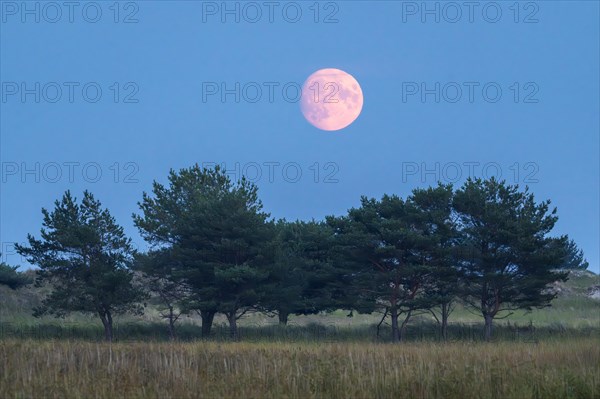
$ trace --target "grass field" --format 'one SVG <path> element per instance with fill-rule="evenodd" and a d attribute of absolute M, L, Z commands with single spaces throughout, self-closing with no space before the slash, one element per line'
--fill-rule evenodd
<path fill-rule="evenodd" d="M 169 342 L 165 322 L 159 319 L 155 310 L 150 307 L 142 318 L 124 316 L 116 319 L 114 344 L 102 343 L 102 325 L 92 316 L 73 315 L 64 320 L 31 317 L 31 307 L 40 301 L 32 289 L 17 291 L 0 290 L 0 398 L 119 398 L 123 397 L 180 398 L 192 397 L 261 398 L 371 398 L 600 398 L 600 301 L 586 296 L 590 286 L 598 286 L 598 276 L 585 274 L 567 281 L 552 307 L 527 313 L 519 312 L 495 323 L 493 342 L 483 342 L 481 318 L 459 305 L 451 317 L 448 342 L 441 342 L 438 327 L 429 314 L 414 318 L 409 325 L 405 343 L 389 344 L 389 326 L 383 326 L 379 338 L 376 329 L 379 315 L 348 315 L 347 311 L 312 316 L 292 317 L 287 327 L 278 326 L 276 319 L 260 314 L 246 316 L 240 323 L 241 342 L 230 342 L 225 319 L 216 318 L 212 339 L 201 341 L 198 318 L 187 318 L 178 323 L 178 342 Z"/>
<path fill-rule="evenodd" d="M 368 397 L 425 398 L 596 398 L 600 397 L 600 349 L 595 339 L 549 341 L 541 343 L 412 343 L 408 345 L 353 343 L 227 343 L 207 342 L 185 343 L 156 343 L 124 342 L 113 344 L 72 341 L 52 341 L 8 340 L 0 341 L 0 357 L 3 361 L 3 371 L 0 376 L 0 397 L 84 397 L 88 398 L 143 397 L 166 398 L 207 397 L 254 398 L 317 397 L 329 398 Z"/>

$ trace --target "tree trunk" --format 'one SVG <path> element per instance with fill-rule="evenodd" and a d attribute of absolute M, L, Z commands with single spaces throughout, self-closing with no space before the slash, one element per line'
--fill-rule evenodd
<path fill-rule="evenodd" d="M 405 335 L 406 330 L 406 326 L 411 316 L 412 312 L 412 309 L 410 312 L 409 310 L 405 318 L 401 324 L 399 331 L 399 336 L 398 341 L 401 342 L 402 342 Z"/>
<path fill-rule="evenodd" d="M 169 318 L 168 316 L 169 322 L 169 336 L 171 341 L 173 341 L 176 339 L 175 324 L 175 317 L 174 313 L 173 306 L 169 306 Z"/>
<path fill-rule="evenodd" d="M 201 311 L 202 327 L 202 338 L 207 338 L 210 336 L 213 322 L 214 318 L 216 312 L 212 311 Z"/>
<path fill-rule="evenodd" d="M 490 314 L 484 314 L 485 325 L 484 328 L 484 337 L 486 341 L 490 341 L 491 339 L 492 330 L 493 316 Z"/>
<path fill-rule="evenodd" d="M 278 313 L 279 323 L 280 326 L 286 326 L 288 322 L 289 314 L 287 311 L 283 311 L 281 309 Z"/>
<path fill-rule="evenodd" d="M 230 332 L 230 338 L 233 340 L 238 340 L 238 336 L 236 311 L 234 311 L 226 314 L 229 322 Z"/>
<path fill-rule="evenodd" d="M 386 306 L 384 314 L 382 318 L 378 324 L 377 327 L 377 337 L 379 340 L 380 334 L 380 328 L 383 323 L 389 312 L 389 308 L 387 307 Z"/>
<path fill-rule="evenodd" d="M 113 323 L 112 316 L 110 312 L 111 311 L 99 311 L 99 315 L 104 326 L 105 340 L 109 342 L 112 342 L 113 336 Z"/>
<path fill-rule="evenodd" d="M 447 342 L 448 334 L 448 319 L 449 315 L 450 303 L 442 303 L 441 312 L 441 335 L 443 340 Z"/>
<path fill-rule="evenodd" d="M 399 342 L 400 340 L 399 330 L 398 325 L 398 313 L 397 308 L 393 307 L 391 308 L 390 309 L 391 320 L 392 334 L 392 342 Z"/>

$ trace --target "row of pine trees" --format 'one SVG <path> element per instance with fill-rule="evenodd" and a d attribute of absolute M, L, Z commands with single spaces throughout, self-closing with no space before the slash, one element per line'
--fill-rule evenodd
<path fill-rule="evenodd" d="M 67 191 L 51 210 L 43 209 L 41 236 L 28 235 L 28 244 L 15 247 L 32 264 L 38 267 L 36 284 L 49 284 L 52 289 L 34 315 L 52 314 L 60 317 L 72 311 L 96 314 L 103 323 L 106 340 L 113 340 L 113 315 L 128 312 L 140 315 L 148 302 L 159 306 L 172 338 L 176 338 L 176 323 L 182 314 L 200 314 L 203 337 L 209 337 L 215 314 L 226 315 L 232 338 L 238 338 L 237 321 L 248 312 L 262 312 L 278 317 L 281 324 L 286 324 L 290 315 L 305 315 L 342 309 L 363 313 L 381 312 L 383 320 L 391 320 L 391 341 L 401 341 L 412 316 L 429 312 L 439 323 L 442 337 L 446 338 L 450 315 L 458 302 L 477 311 L 483 318 L 485 339 L 491 339 L 493 320 L 515 310 L 548 306 L 555 295 L 550 283 L 567 280 L 567 269 L 588 267 L 581 251 L 569 237 L 550 235 L 558 217 L 548 201 L 536 202 L 531 192 L 496 180 L 469 179 L 458 189 L 449 184 L 415 190 L 405 199 L 388 194 L 379 199 L 361 197 L 360 205 L 341 216 L 330 216 L 320 221 L 298 221 L 274 220 L 264 211 L 257 186 L 243 179 L 233 182 L 221 168 L 203 168 L 196 166 L 169 173 L 167 186 L 154 181 L 151 193 L 144 193 L 132 220 L 151 250 L 142 253 L 134 250 L 122 227 L 90 192 L 85 192 L 80 202 Z"/>

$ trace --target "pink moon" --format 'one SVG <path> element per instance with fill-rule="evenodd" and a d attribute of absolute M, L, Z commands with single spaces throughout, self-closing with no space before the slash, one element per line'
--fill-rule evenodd
<path fill-rule="evenodd" d="M 300 104 L 302 112 L 307 121 L 317 128 L 327 131 L 334 131 L 343 129 L 353 123 L 361 113 L 364 99 L 361 87 L 355 78 L 346 72 L 339 69 L 328 68 L 319 70 L 308 77 L 303 86 Z"/>

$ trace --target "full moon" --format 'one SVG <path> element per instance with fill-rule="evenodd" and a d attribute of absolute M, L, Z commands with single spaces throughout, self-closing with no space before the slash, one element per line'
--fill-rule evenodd
<path fill-rule="evenodd" d="M 363 105 L 363 95 L 360 85 L 353 76 L 339 69 L 329 68 L 319 70 L 309 76 L 302 88 L 301 103 L 301 111 L 308 122 L 320 129 L 328 131 L 334 131 L 342 129 L 353 123 L 361 113 Z"/>

